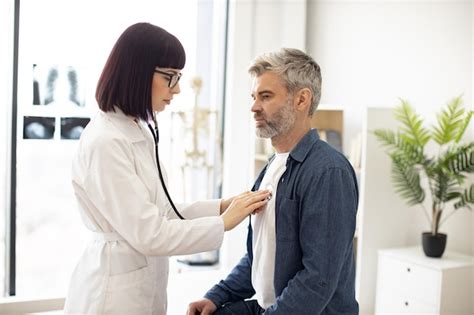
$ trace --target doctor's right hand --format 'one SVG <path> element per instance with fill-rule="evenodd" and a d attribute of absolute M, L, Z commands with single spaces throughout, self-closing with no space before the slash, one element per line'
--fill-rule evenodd
<path fill-rule="evenodd" d="M 246 192 L 239 195 L 235 197 L 225 212 L 221 216 L 224 222 L 224 230 L 228 231 L 232 229 L 245 219 L 249 214 L 265 205 L 268 201 L 267 197 L 271 196 L 269 190 L 260 190 L 262 191 L 250 192 Z"/>

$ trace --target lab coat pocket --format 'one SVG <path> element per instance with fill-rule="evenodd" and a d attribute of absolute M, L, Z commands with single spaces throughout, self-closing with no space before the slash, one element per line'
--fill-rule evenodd
<path fill-rule="evenodd" d="M 281 203 L 278 207 L 276 215 L 276 241 L 297 241 L 299 238 L 299 228 L 300 224 L 299 219 L 299 201 L 294 199 L 282 198 Z"/>
<path fill-rule="evenodd" d="M 153 284 L 149 266 L 145 266 L 139 269 L 124 273 L 108 276 L 106 296 L 104 308 L 104 314 L 149 314 L 152 309 L 152 304 Z"/>

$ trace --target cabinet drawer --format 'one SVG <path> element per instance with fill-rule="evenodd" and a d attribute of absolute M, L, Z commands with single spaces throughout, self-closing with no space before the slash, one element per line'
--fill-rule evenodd
<path fill-rule="evenodd" d="M 403 295 L 410 298 L 436 307 L 439 303 L 440 293 L 440 275 L 439 271 L 420 266 L 409 262 L 405 262 L 391 257 L 380 256 L 379 267 L 379 277 L 380 276 L 378 284 L 382 287 L 384 291 L 390 294 L 398 295 L 398 292 L 403 292 Z"/>
<path fill-rule="evenodd" d="M 381 296 L 377 301 L 376 310 L 376 314 L 421 314 L 425 315 L 436 314 L 440 314 L 436 306 L 428 304 L 413 298 L 409 297 L 405 294 L 402 291 L 397 294 L 392 296 L 387 295 Z"/>

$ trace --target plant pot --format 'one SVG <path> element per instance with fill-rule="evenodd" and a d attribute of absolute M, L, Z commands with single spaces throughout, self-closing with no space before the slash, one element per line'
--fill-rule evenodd
<path fill-rule="evenodd" d="M 442 256 L 445 250 L 446 246 L 447 234 L 439 233 L 433 236 L 431 232 L 423 232 L 422 235 L 422 243 L 424 252 L 426 256 L 438 258 Z"/>

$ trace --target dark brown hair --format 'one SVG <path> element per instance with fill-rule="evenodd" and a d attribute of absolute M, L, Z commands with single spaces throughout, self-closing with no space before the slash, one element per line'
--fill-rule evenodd
<path fill-rule="evenodd" d="M 105 65 L 97 85 L 96 94 L 96 99 L 101 110 L 105 112 L 114 111 L 114 106 L 118 107 L 127 115 L 147 120 L 152 117 L 151 90 L 155 67 L 183 69 L 186 59 L 184 48 L 177 38 L 162 28 L 148 23 L 137 23 L 127 28 L 118 39 L 111 52 Z"/>

